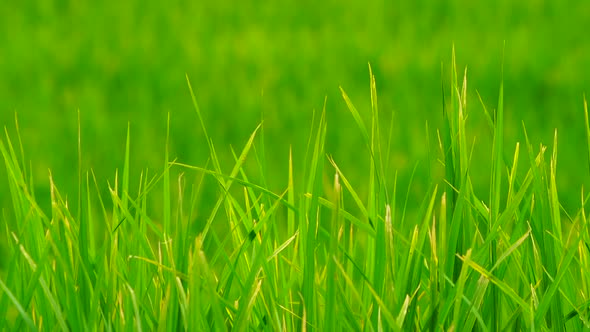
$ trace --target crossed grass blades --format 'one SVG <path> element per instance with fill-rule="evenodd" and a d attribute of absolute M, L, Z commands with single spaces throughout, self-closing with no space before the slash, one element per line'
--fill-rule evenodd
<path fill-rule="evenodd" d="M 127 138 L 123 169 L 108 186 L 110 195 L 101 197 L 101 183 L 92 172 L 78 172 L 79 189 L 74 206 L 60 194 L 50 175 L 51 211 L 43 211 L 37 203 L 19 135 L 15 145 L 7 133 L 0 145 L 8 176 L 12 210 L 3 212 L 4 267 L 0 272 L 0 326 L 12 330 L 93 330 L 138 331 L 261 330 L 270 331 L 303 330 L 401 331 L 406 330 L 581 330 L 589 328 L 590 270 L 588 219 L 584 211 L 589 197 L 582 189 L 579 210 L 569 215 L 561 208 L 557 191 L 557 132 L 551 149 L 531 146 L 527 137 L 521 157 L 521 145 L 503 146 L 503 88 L 501 84 L 497 109 L 490 114 L 481 102 L 493 140 L 489 195 L 476 196 L 470 176 L 478 169 L 471 157 L 475 144 L 467 141 L 467 75 L 459 81 L 453 52 L 450 89 L 442 88 L 444 128 L 436 133 L 434 151 L 444 175 L 440 181 L 433 180 L 418 211 L 406 211 L 408 196 L 398 194 L 397 173 L 389 171 L 391 135 L 382 134 L 374 75 L 370 71 L 371 121 L 367 125 L 343 89 L 342 95 L 368 150 L 354 152 L 370 159 L 366 198 L 347 180 L 346 171 L 324 150 L 328 122 L 324 110 L 313 118 L 301 182 L 293 177 L 294 161 L 290 155 L 284 191 L 268 190 L 265 168 L 264 126 L 258 125 L 239 154 L 232 150 L 235 163 L 229 173 L 224 173 L 189 82 L 194 107 L 208 145 L 210 160 L 203 168 L 171 161 L 166 147 L 164 170 L 156 176 L 141 172 L 138 189 L 130 188 L 130 134 Z M 219 188 L 197 234 L 192 231 L 196 202 L 204 176 L 213 179 Z M 162 188 L 162 215 L 149 215 L 149 199 L 159 184 Z M 260 171 L 256 181 L 251 180 L 244 165 L 250 159 Z M 586 132 L 590 147 L 590 132 L 587 104 L 584 100 Z M 174 169 L 184 170 L 178 179 L 171 179 Z M 195 185 L 187 186 L 188 176 L 195 176 Z"/>

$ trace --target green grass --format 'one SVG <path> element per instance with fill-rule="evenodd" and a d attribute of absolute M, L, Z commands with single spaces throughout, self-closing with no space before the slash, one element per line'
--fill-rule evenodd
<path fill-rule="evenodd" d="M 413 185 L 399 186 L 397 171 L 390 166 L 393 125 L 381 119 L 375 75 L 369 66 L 370 111 L 358 108 L 342 87 L 342 96 L 350 114 L 338 114 L 355 121 L 364 147 L 348 151 L 354 158 L 367 160 L 363 187 L 369 188 L 364 195 L 349 179 L 348 171 L 326 147 L 327 132 L 343 130 L 331 125 L 326 106 L 314 115 L 307 144 L 293 141 L 308 152 L 298 161 L 290 151 L 266 149 L 265 122 L 255 127 L 241 150 L 230 148 L 231 164 L 225 164 L 211 136 L 189 80 L 188 86 L 205 141 L 207 161 L 198 167 L 171 158 L 167 130 L 161 171 L 155 175 L 147 169 L 135 175 L 129 158 L 135 145 L 129 125 L 121 168 L 110 182 L 96 177 L 93 171 L 83 169 L 82 132 L 78 131 L 78 194 L 74 198 L 62 196 L 50 174 L 50 210 L 40 208 L 30 165 L 25 158 L 23 144 L 6 133 L 0 144 L 13 208 L 3 211 L 5 244 L 4 267 L 0 272 L 0 325 L 8 329 L 71 330 L 203 331 L 212 330 L 354 330 L 359 331 L 456 330 L 581 330 L 590 328 L 589 316 L 590 298 L 590 234 L 585 210 L 589 195 L 581 188 L 578 208 L 566 212 L 559 201 L 557 176 L 557 131 L 551 146 L 533 146 L 523 129 L 525 141 L 512 146 L 505 144 L 504 86 L 501 80 L 497 105 L 476 107 L 488 121 L 489 128 L 475 136 L 469 132 L 468 92 L 467 71 L 459 77 L 453 52 L 452 66 L 442 74 L 451 77 L 450 84 L 443 80 L 441 130 L 429 130 L 425 143 L 434 161 L 429 167 L 428 181 L 415 210 L 407 209 Z M 490 137 L 493 143 L 487 153 L 491 167 L 477 164 L 473 156 L 480 135 Z M 481 169 L 489 169 L 488 191 L 481 195 L 474 188 L 472 173 L 481 174 Z M 283 184 L 276 189 L 269 184 L 269 166 L 283 171 Z M 280 166 L 267 160 L 270 154 L 285 154 L 289 163 Z M 585 133 L 590 144 L 587 104 L 584 99 Z M 203 189 L 210 180 L 217 186 L 213 194 Z M 590 145 L 579 154 L 590 154 Z M 302 177 L 293 176 L 300 166 Z"/>

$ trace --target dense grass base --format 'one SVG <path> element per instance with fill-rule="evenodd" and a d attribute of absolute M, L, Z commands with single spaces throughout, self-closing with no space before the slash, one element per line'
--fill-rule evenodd
<path fill-rule="evenodd" d="M 235 163 L 229 172 L 224 172 L 191 88 L 194 105 L 209 148 L 209 162 L 201 168 L 166 159 L 162 174 L 141 173 L 138 189 L 130 188 L 130 138 L 128 134 L 124 166 L 109 186 L 109 197 L 101 196 L 101 180 L 80 170 L 77 202 L 64 199 L 51 180 L 51 211 L 43 211 L 37 202 L 20 143 L 14 144 L 7 134 L 0 147 L 6 166 L 13 211 L 4 211 L 5 265 L 0 274 L 0 325 L 9 329 L 72 330 L 147 330 L 172 331 L 225 330 L 377 330 L 580 330 L 590 328 L 588 320 L 590 303 L 590 236 L 584 208 L 588 197 L 582 189 L 579 210 L 568 214 L 561 207 L 557 193 L 557 132 L 551 149 L 534 147 L 527 141 L 510 148 L 503 145 L 503 89 L 501 85 L 497 110 L 490 114 L 483 106 L 493 140 L 488 195 L 476 196 L 471 183 L 472 153 L 477 147 L 466 135 L 467 77 L 459 81 L 453 59 L 450 89 L 443 88 L 444 128 L 432 135 L 441 176 L 424 192 L 420 210 L 408 211 L 406 189 L 397 187 L 397 174 L 388 170 L 390 155 L 390 131 L 382 134 L 375 80 L 371 72 L 371 123 L 367 125 L 343 89 L 342 94 L 366 144 L 366 150 L 349 152 L 371 161 L 366 177 L 367 196 L 359 194 L 324 146 L 328 124 L 324 110 L 313 119 L 302 180 L 295 182 L 291 157 L 283 189 L 275 192 L 267 187 L 263 124 L 256 128 L 240 153 L 233 153 Z M 207 212 L 195 210 L 203 179 L 214 179 L 218 189 Z M 161 185 L 161 214 L 150 214 L 149 201 Z M 250 175 L 245 163 L 253 164 L 259 173 Z"/>

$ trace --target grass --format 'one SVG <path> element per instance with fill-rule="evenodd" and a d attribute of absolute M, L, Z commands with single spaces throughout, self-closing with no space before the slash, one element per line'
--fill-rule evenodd
<path fill-rule="evenodd" d="M 399 188 L 397 173 L 389 168 L 392 127 L 382 129 L 375 76 L 370 68 L 370 124 L 342 88 L 341 93 L 365 145 L 349 153 L 369 160 L 365 178 L 368 194 L 363 196 L 349 180 L 347 172 L 325 146 L 330 123 L 325 107 L 313 117 L 304 159 L 298 162 L 290 151 L 266 151 L 264 122 L 256 127 L 240 151 L 230 150 L 233 160 L 228 172 L 210 135 L 189 80 L 189 88 L 208 151 L 208 161 L 200 167 L 171 160 L 167 141 L 161 173 L 140 172 L 137 188 L 131 188 L 131 136 L 128 128 L 123 166 L 108 185 L 108 196 L 102 195 L 103 180 L 82 169 L 81 135 L 78 131 L 78 194 L 73 201 L 61 195 L 50 174 L 51 210 L 45 211 L 38 205 L 34 183 L 19 134 L 14 142 L 6 132 L 0 148 L 6 166 L 12 210 L 3 212 L 6 264 L 0 275 L 0 326 L 16 330 L 190 330 L 354 330 L 358 331 L 409 330 L 581 330 L 589 328 L 590 286 L 590 235 L 585 210 L 589 195 L 581 188 L 578 210 L 564 211 L 557 190 L 557 131 L 552 146 L 533 146 L 525 134 L 526 141 L 511 148 L 504 143 L 504 90 L 500 83 L 498 103 L 490 113 L 481 102 L 493 143 L 490 152 L 489 192 L 481 195 L 473 188 L 472 173 L 483 166 L 473 163 L 477 142 L 468 132 L 467 71 L 459 77 L 453 56 L 450 85 L 443 83 L 443 129 L 430 134 L 427 144 L 437 163 L 430 165 L 430 181 L 415 212 L 407 210 L 410 188 Z M 268 153 L 287 153 L 289 164 L 271 166 L 285 169 L 284 186 L 275 191 L 268 186 Z M 217 189 L 206 212 L 196 208 L 206 181 L 215 181 Z M 161 214 L 151 213 L 151 196 L 161 197 Z M 584 100 L 586 136 L 590 144 L 590 130 L 587 105 Z M 303 167 L 301 180 L 293 174 L 298 164 Z"/>

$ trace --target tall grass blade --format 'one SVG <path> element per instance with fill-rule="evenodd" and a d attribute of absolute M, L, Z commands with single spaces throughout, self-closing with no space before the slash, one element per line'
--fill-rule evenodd
<path fill-rule="evenodd" d="M 493 234 L 496 230 L 491 227 L 498 224 L 495 222 L 498 220 L 500 212 L 502 173 L 504 169 L 503 160 L 504 118 L 503 83 L 501 81 L 499 93 L 498 107 L 495 118 L 495 126 L 493 143 L 492 164 L 491 186 L 490 193 L 490 220 L 488 232 Z M 489 320 L 494 331 L 500 328 L 499 324 L 500 320 L 500 299 L 496 287 L 492 285 L 490 291 L 490 309 Z M 490 263 L 493 267 L 496 263 L 497 241 L 492 240 L 490 244 L 489 255 Z"/>
<path fill-rule="evenodd" d="M 9 298 L 26 324 L 30 330 L 36 330 L 35 325 L 29 314 L 28 314 L 23 306 L 18 299 L 10 290 L 6 285 L 0 277 L 0 286 L 5 295 Z M 4 308 L 1 312 L 7 312 Z"/>
<path fill-rule="evenodd" d="M 585 131 L 587 140 L 588 158 L 588 165 L 590 171 L 590 122 L 588 112 L 588 105 L 585 94 L 584 96 L 584 102 L 583 100 L 584 108 L 585 129 Z"/>
<path fill-rule="evenodd" d="M 332 211 L 332 216 L 331 220 L 329 245 L 327 255 L 327 263 L 325 312 L 325 322 L 324 329 L 328 331 L 335 330 L 337 329 L 338 306 L 336 304 L 336 297 L 337 281 L 335 267 L 335 263 L 338 259 L 338 231 L 340 227 L 339 217 L 340 213 L 341 190 L 338 173 L 335 173 L 333 199 L 334 208 Z"/>
<path fill-rule="evenodd" d="M 319 198 L 322 194 L 323 167 L 325 158 L 324 151 L 326 133 L 325 110 L 325 104 L 318 123 L 313 152 L 309 161 L 310 168 L 307 177 L 308 180 L 306 189 L 311 195 L 310 199 L 305 200 L 303 211 L 300 217 L 300 229 L 302 232 L 302 237 L 305 238 L 303 262 L 303 298 L 306 310 L 307 324 L 313 326 L 317 326 L 316 315 L 315 278 L 316 267 L 315 252 L 320 211 Z"/>

